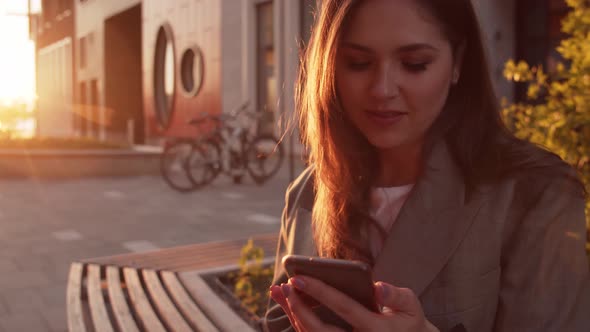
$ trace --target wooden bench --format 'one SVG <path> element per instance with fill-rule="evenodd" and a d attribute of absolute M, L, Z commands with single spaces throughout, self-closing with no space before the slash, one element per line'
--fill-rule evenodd
<path fill-rule="evenodd" d="M 90 259 L 72 263 L 70 269 L 67 290 L 67 308 L 69 332 L 90 331 L 252 331 L 254 330 L 220 299 L 201 277 L 204 271 L 221 267 L 236 266 L 241 250 L 248 240 L 236 240 L 184 246 L 143 253 L 128 254 Z M 254 237 L 254 244 L 263 248 L 267 256 L 273 256 L 276 248 L 277 233 Z"/>

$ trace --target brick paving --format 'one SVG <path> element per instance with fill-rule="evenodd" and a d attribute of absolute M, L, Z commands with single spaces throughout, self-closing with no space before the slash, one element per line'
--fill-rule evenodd
<path fill-rule="evenodd" d="M 168 247 L 213 241 L 245 238 L 256 234 L 278 232 L 278 223 L 284 202 L 284 191 L 289 181 L 288 169 L 285 164 L 280 173 L 262 187 L 247 179 L 242 185 L 234 185 L 226 178 L 220 178 L 211 186 L 189 194 L 178 193 L 167 187 L 162 178 L 149 176 L 120 178 L 85 179 L 55 181 L 45 180 L 0 180 L 0 294 L 0 331 L 67 331 L 65 300 L 66 281 L 70 262 L 80 259 L 127 253 L 133 250 Z M 298 162 L 296 172 L 302 171 L 302 165 Z"/>

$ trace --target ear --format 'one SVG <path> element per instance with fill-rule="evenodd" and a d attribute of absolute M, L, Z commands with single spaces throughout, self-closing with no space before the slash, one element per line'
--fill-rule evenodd
<path fill-rule="evenodd" d="M 453 70 L 453 83 L 455 84 L 458 82 L 461 72 L 466 46 L 466 44 L 463 40 L 456 49 L 454 53 Z"/>

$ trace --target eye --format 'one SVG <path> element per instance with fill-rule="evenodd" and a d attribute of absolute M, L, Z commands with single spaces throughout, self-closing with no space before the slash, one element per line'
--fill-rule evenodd
<path fill-rule="evenodd" d="M 421 62 L 417 63 L 413 62 L 404 62 L 403 65 L 404 66 L 406 70 L 416 73 L 425 71 L 430 63 L 428 62 Z"/>
<path fill-rule="evenodd" d="M 371 63 L 370 61 L 349 61 L 348 64 L 348 68 L 354 71 L 362 71 L 367 69 L 370 67 Z"/>

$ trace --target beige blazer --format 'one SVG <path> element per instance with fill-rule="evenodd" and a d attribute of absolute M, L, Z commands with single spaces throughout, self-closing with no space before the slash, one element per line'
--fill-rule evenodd
<path fill-rule="evenodd" d="M 589 266 L 585 251 L 586 234 L 583 198 L 576 196 L 568 179 L 550 178 L 532 172 L 512 177 L 500 183 L 480 188 L 466 203 L 464 182 L 444 143 L 440 144 L 431 153 L 424 174 L 416 185 L 399 214 L 374 265 L 374 279 L 411 289 L 418 295 L 427 319 L 443 332 L 462 323 L 468 332 L 511 331 L 526 332 L 531 331 L 590 332 L 590 289 Z M 313 171 L 310 167 L 288 188 L 277 251 L 273 284 L 285 283 L 288 279 L 279 261 L 285 254 L 318 255 L 311 231 L 311 213 L 314 199 L 313 188 Z M 271 300 L 264 324 L 269 331 L 293 330 L 281 308 Z"/>

